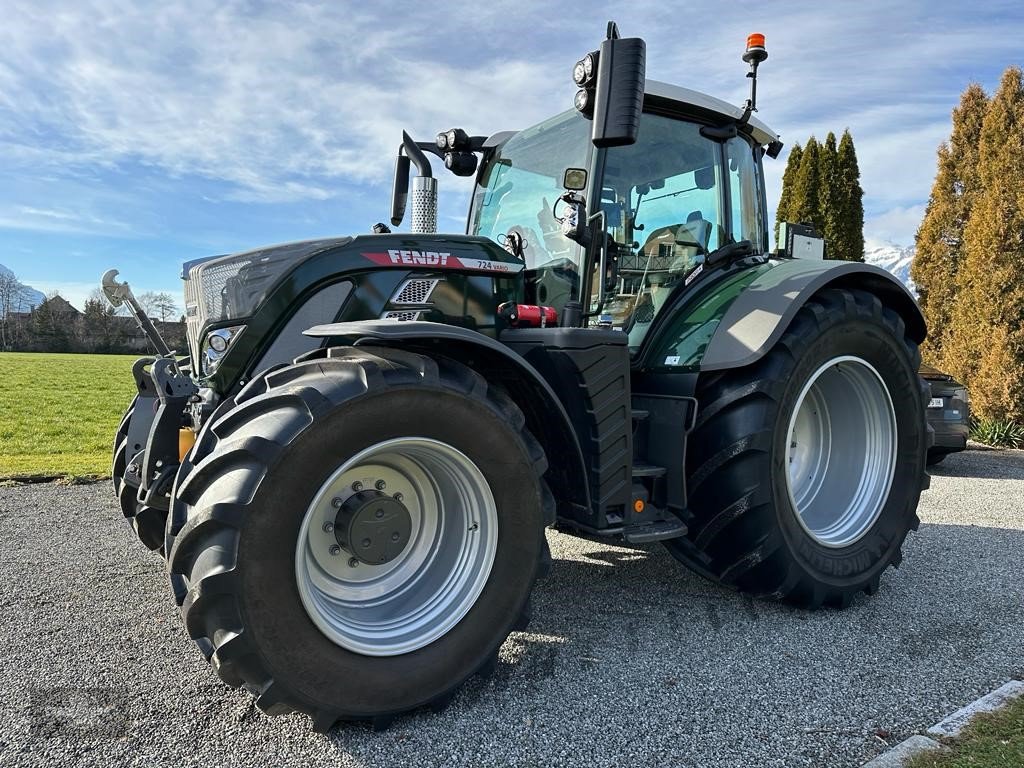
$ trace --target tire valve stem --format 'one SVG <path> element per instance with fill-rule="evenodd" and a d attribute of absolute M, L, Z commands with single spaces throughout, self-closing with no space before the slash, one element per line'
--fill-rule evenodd
<path fill-rule="evenodd" d="M 477 521 L 473 521 L 472 525 L 467 529 L 471 532 L 475 531 L 479 529 L 479 524 Z"/>

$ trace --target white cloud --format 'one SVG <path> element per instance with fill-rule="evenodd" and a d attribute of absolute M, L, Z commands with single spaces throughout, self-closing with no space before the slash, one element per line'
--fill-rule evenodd
<path fill-rule="evenodd" d="M 123 204 L 110 192 L 96 193 L 95 171 L 143 166 L 165 178 L 198 176 L 228 183 L 227 192 L 202 194 L 249 204 L 328 200 L 343 186 L 384 197 L 402 128 L 421 138 L 457 123 L 480 133 L 526 126 L 570 104 L 569 65 L 602 36 L 604 19 L 618 16 L 623 34 L 642 34 L 648 41 L 648 74 L 741 102 L 748 94 L 740 54 L 745 34 L 756 29 L 767 34 L 770 57 L 760 71 L 760 114 L 788 143 L 850 127 L 857 144 L 869 217 L 906 235 L 909 216 L 929 194 L 936 146 L 949 129 L 949 113 L 968 80 L 979 77 L 991 85 L 999 69 L 1019 58 L 1014 36 L 999 33 L 1024 19 L 1020 4 L 900 3 L 866 0 L 841 11 L 819 4 L 763 3 L 755 7 L 706 1 L 685 6 L 641 0 L 624 12 L 618 3 L 592 8 L 582 18 L 536 0 L 477 4 L 470 13 L 441 13 L 431 4 L 393 3 L 385 7 L 348 2 L 257 4 L 237 0 L 140 3 L 123 0 L 7 3 L 0 33 L 0 166 L 24 175 L 74 178 L 83 191 L 77 206 L 65 200 L 49 204 L 0 192 L 0 226 L 59 231 L 123 231 Z M 783 162 L 767 162 L 769 205 L 777 198 Z M 464 199 L 465 181 L 444 180 L 445 200 Z"/>
<path fill-rule="evenodd" d="M 532 56 L 517 60 L 497 55 L 472 67 L 437 61 L 437 37 L 429 47 L 418 46 L 410 20 L 351 12 L 344 4 L 269 5 L 251 14 L 246 4 L 173 3 L 149 8 L 104 0 L 51 10 L 36 5 L 15 7 L 0 34 L 0 156 L 21 167 L 107 165 L 135 161 L 161 168 L 171 174 L 196 174 L 233 183 L 237 200 L 274 202 L 330 197 L 330 179 L 361 183 L 385 179 L 403 127 L 428 135 L 453 121 L 490 116 L 481 121 L 496 129 L 501 116 L 519 126 L 540 119 L 553 106 L 535 95 L 548 71 Z"/>
<path fill-rule="evenodd" d="M 924 216 L 926 206 L 921 204 L 904 207 L 894 207 L 878 215 L 866 218 L 864 230 L 866 239 L 904 246 L 913 245 L 916 232 Z"/>

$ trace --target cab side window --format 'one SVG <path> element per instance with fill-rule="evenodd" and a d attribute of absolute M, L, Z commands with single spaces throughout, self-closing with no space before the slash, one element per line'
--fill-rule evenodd
<path fill-rule="evenodd" d="M 762 189 L 759 169 L 750 144 L 742 138 L 736 137 L 726 142 L 726 153 L 728 165 L 729 189 L 729 201 L 731 217 L 731 241 L 736 242 L 743 240 L 750 240 L 758 251 L 764 251 L 762 239 L 764 226 L 761 220 L 761 208 L 759 204 Z"/>

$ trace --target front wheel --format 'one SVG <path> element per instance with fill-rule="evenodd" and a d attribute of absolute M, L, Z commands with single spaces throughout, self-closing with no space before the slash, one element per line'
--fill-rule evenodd
<path fill-rule="evenodd" d="M 777 345 L 749 368 L 702 375 L 698 383 L 699 419 L 688 440 L 687 470 L 692 518 L 686 538 L 665 542 L 674 556 L 704 575 L 742 591 L 803 606 L 847 605 L 858 592 L 874 593 L 883 570 L 901 561 L 901 546 L 909 530 L 918 528 L 916 510 L 923 483 L 927 440 L 923 383 L 916 374 L 919 361 L 917 345 L 908 337 L 900 317 L 871 294 L 855 290 L 825 290 L 802 308 Z"/>
<path fill-rule="evenodd" d="M 423 705 L 442 706 L 469 675 L 493 668 L 498 649 L 511 631 L 525 627 L 533 584 L 549 560 L 543 528 L 552 521 L 554 502 L 542 479 L 547 462 L 514 403 L 470 369 L 452 361 L 398 350 L 338 348 L 267 374 L 251 383 L 228 409 L 207 425 L 178 477 L 168 528 L 169 570 L 187 628 L 223 680 L 255 692 L 259 708 L 271 714 L 298 710 L 310 714 L 319 730 L 339 720 L 371 720 L 379 727 L 396 715 Z"/>

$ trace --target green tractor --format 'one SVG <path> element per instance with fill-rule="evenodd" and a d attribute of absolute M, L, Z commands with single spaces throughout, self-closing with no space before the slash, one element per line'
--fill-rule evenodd
<path fill-rule="evenodd" d="M 645 45 L 609 26 L 607 39 L 574 66 L 575 107 L 527 130 L 474 137 L 456 128 L 423 143 L 404 135 L 397 159 L 391 222 L 401 224 L 411 186 L 412 232 L 398 233 L 379 223 L 372 234 L 293 243 L 188 263 L 184 270 L 188 356 L 167 350 L 113 269 L 102 281 L 112 302 L 130 304 L 160 350 L 133 367 L 138 392 L 117 433 L 112 475 L 123 512 L 146 546 L 161 552 L 188 632 L 225 683 L 247 688 L 265 713 L 306 712 L 321 731 L 340 720 L 371 721 L 376 728 L 417 707 L 443 708 L 466 678 L 495 668 L 499 646 L 530 619 L 530 591 L 551 566 L 546 527 L 633 544 L 660 542 L 685 566 L 732 589 L 805 608 L 848 605 L 859 592 L 873 594 L 917 520 L 929 439 L 918 349 L 927 328 L 912 296 L 885 271 L 865 264 L 827 261 L 806 231 L 770 254 L 762 160 L 782 150 L 777 136 L 754 115 L 757 65 L 767 57 L 761 35 L 747 40 L 752 96 L 742 109 L 701 93 L 645 79 Z M 465 234 L 436 234 L 437 186 L 428 154 L 459 176 L 476 176 Z"/>

